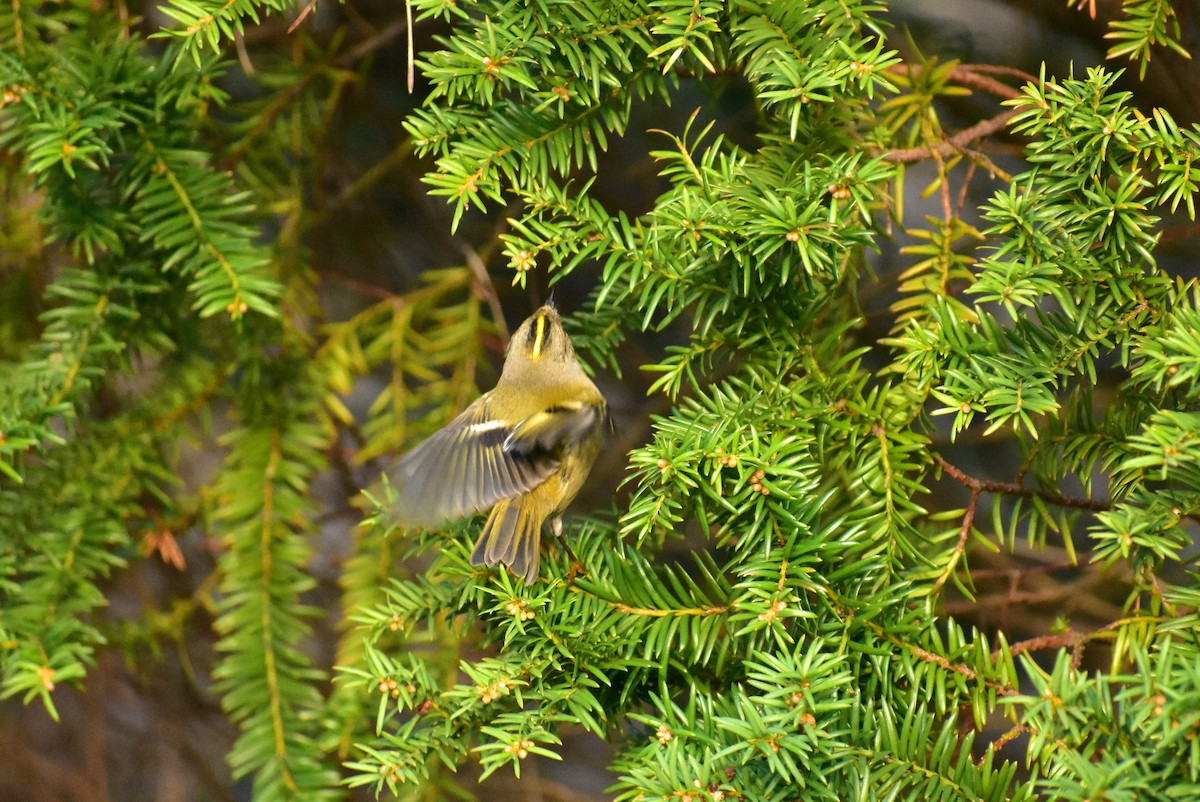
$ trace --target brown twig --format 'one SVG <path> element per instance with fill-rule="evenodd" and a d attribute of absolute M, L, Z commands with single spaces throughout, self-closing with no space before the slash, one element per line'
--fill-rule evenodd
<path fill-rule="evenodd" d="M 1111 509 L 1112 505 L 1110 501 L 1070 497 L 1054 492 L 1026 487 L 1021 484 L 978 479 L 969 475 L 946 461 L 938 454 L 935 458 L 938 464 L 947 475 L 973 491 L 984 492 L 1040 499 L 1059 506 L 1096 511 L 1105 511 Z"/>
<path fill-rule="evenodd" d="M 236 32 L 234 38 L 235 49 L 239 63 L 243 71 L 247 76 L 251 76 L 255 74 L 255 68 L 246 47 L 244 34 L 240 32 Z"/>
<path fill-rule="evenodd" d="M 1030 733 L 1032 731 L 1025 724 L 1018 724 L 1000 736 L 999 738 L 992 742 L 991 746 L 993 753 L 999 752 L 1005 746 L 1010 742 L 1021 735 Z"/>
<path fill-rule="evenodd" d="M 952 555 L 946 566 L 938 577 L 934 584 L 934 591 L 939 590 L 953 573 L 956 566 L 964 554 L 980 496 L 983 491 L 978 488 L 972 488 L 970 497 L 960 529 L 959 538 Z"/>
<path fill-rule="evenodd" d="M 1133 616 L 1113 621 L 1089 633 L 1082 633 L 1069 630 L 1063 633 L 1036 637 L 1012 644 L 1009 649 L 1010 654 L 1015 656 L 1024 653 L 1046 649 L 1056 649 L 1068 647 L 1080 652 L 1090 641 L 1102 638 L 1115 637 L 1117 628 L 1131 623 L 1158 622 L 1161 618 L 1153 616 Z M 1000 652 L 997 650 L 992 653 L 993 660 L 1000 656 Z"/>
<path fill-rule="evenodd" d="M 1046 573 L 1077 569 L 1080 564 L 1076 561 L 1064 561 L 1058 563 L 1016 567 L 994 568 L 980 568 L 972 571 L 972 577 L 976 579 L 1019 578 L 1023 575 Z M 1081 556 L 1087 556 L 1086 552 Z"/>
<path fill-rule="evenodd" d="M 968 488 L 970 495 L 963 517 L 958 540 L 948 562 L 934 583 L 934 590 L 940 590 L 953 574 L 958 563 L 964 555 L 980 497 L 984 492 L 1038 498 L 1059 505 L 1082 509 L 1105 510 L 1110 508 L 1109 502 L 1097 502 L 1090 499 L 1076 499 L 1032 488 L 1027 488 L 1020 484 L 981 480 L 970 476 L 938 455 L 934 458 L 945 473 Z"/>
<path fill-rule="evenodd" d="M 1017 111 L 1008 110 L 991 118 L 980 122 L 944 140 L 939 145 L 888 151 L 883 154 L 888 161 L 906 163 L 939 156 L 943 157 L 962 150 L 972 141 L 983 138 L 1004 128 Z M 950 72 L 948 81 L 983 91 L 1005 100 L 1015 100 L 1022 96 L 1020 91 L 981 73 L 1011 75 L 1036 83 L 1036 78 L 1018 70 L 987 65 L 959 65 Z M 923 68 L 917 65 L 898 65 L 889 71 L 910 76 L 918 76 Z"/>
<path fill-rule="evenodd" d="M 896 635 L 877 621 L 865 619 L 861 623 L 879 637 L 897 647 L 907 651 L 924 661 L 938 666 L 943 669 L 963 676 L 970 680 L 980 682 L 1001 696 L 1014 696 L 1019 694 L 1019 688 L 982 677 L 975 670 L 964 664 L 952 662 L 949 658 L 929 651 Z M 848 624 L 854 615 L 849 606 L 832 588 L 824 588 L 824 594 L 844 623 Z"/>
<path fill-rule="evenodd" d="M 1021 91 L 990 77 L 979 74 L 980 70 L 965 68 L 961 66 L 953 70 L 950 75 L 951 80 L 961 85 L 979 89 L 1000 98 L 1007 100 L 1018 99 L 1021 95 Z M 1018 74 L 1027 80 L 1036 83 L 1038 79 L 1018 71 Z"/>
<path fill-rule="evenodd" d="M 926 146 L 922 147 L 886 151 L 882 156 L 889 161 L 899 163 L 915 162 L 938 155 L 943 157 L 963 149 L 968 143 L 987 136 L 1003 129 L 1009 120 L 1017 114 L 1017 110 L 1008 110 L 986 120 L 980 122 L 944 140 L 935 147 Z"/>
<path fill-rule="evenodd" d="M 1073 648 L 1085 640 L 1087 636 L 1071 631 L 1059 634 L 1039 636 L 1012 644 L 1009 651 L 1014 656 L 1025 653 L 1047 649 L 1056 649 L 1069 646 Z M 999 656 L 999 650 L 992 652 L 993 659 Z"/>
<path fill-rule="evenodd" d="M 458 243 L 473 277 L 472 287 L 487 303 L 502 340 L 507 343 L 509 336 L 509 331 L 495 286 L 488 272 L 483 258 L 479 252 L 464 243 Z"/>
<path fill-rule="evenodd" d="M 407 20 L 401 19 L 379 30 L 336 58 L 333 63 L 337 66 L 344 67 L 355 64 L 365 56 L 389 43 L 393 39 L 408 30 Z"/>
<path fill-rule="evenodd" d="M 1015 99 L 1021 96 L 1020 91 L 999 81 L 992 79 L 983 73 L 987 73 L 1017 77 L 1026 82 L 1037 83 L 1038 79 L 1034 76 L 1017 69 L 994 65 L 974 64 L 960 64 L 951 71 L 948 77 L 950 82 L 979 89 L 1004 99 Z M 899 65 L 889 68 L 889 72 L 915 77 L 921 73 L 923 68 L 919 65 Z"/>
<path fill-rule="evenodd" d="M 949 616 L 970 615 L 979 615 L 985 608 L 996 608 L 1005 611 L 1017 606 L 1055 610 L 1078 609 L 1090 616 L 1103 619 L 1120 614 L 1120 607 L 1089 597 L 1089 592 L 1105 581 L 1107 576 L 1104 571 L 1089 571 L 1077 580 L 1044 590 L 1017 591 L 1017 583 L 1010 583 L 1007 593 L 983 595 L 976 599 L 946 602 L 941 609 Z M 977 578 L 972 573 L 972 581 Z"/>
<path fill-rule="evenodd" d="M 968 190 L 976 171 L 978 164 L 978 160 L 974 158 L 968 161 L 967 172 L 963 179 L 955 206 L 955 216 L 962 217 L 968 198 Z M 982 154 L 976 154 L 975 155 L 982 156 Z"/>
<path fill-rule="evenodd" d="M 296 18 L 287 28 L 287 33 L 290 34 L 294 32 L 297 27 L 303 23 L 303 22 L 315 7 L 316 4 L 316 0 L 310 0 L 310 2 L 304 7 Z"/>

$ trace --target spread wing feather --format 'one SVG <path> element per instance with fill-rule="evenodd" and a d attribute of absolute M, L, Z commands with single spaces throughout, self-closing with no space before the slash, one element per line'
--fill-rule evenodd
<path fill-rule="evenodd" d="M 504 446 L 517 426 L 493 419 L 485 394 L 452 421 L 398 461 L 387 473 L 389 482 L 395 488 L 397 500 L 391 517 L 394 522 L 406 525 L 433 525 L 488 509 L 500 501 L 528 492 L 540 484 L 559 467 L 558 457 L 539 449 L 526 452 L 510 451 Z"/>

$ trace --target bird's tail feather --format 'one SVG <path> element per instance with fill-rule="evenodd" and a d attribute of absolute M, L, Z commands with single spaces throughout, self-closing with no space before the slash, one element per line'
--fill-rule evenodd
<path fill-rule="evenodd" d="M 532 584 L 538 574 L 540 558 L 539 548 L 542 520 L 535 515 L 532 504 L 528 503 L 527 496 L 499 502 L 493 509 L 472 554 L 471 563 L 476 566 L 504 564 L 517 576 L 524 579 L 527 585 Z"/>

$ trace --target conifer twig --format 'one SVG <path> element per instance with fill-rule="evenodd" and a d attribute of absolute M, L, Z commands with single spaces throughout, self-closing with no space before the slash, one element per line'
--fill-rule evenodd
<path fill-rule="evenodd" d="M 1111 509 L 1112 505 L 1110 501 L 1070 497 L 1054 492 L 1026 487 L 1021 484 L 978 479 L 970 476 L 944 459 L 939 454 L 934 458 L 946 474 L 971 490 L 990 493 L 1040 499 L 1059 506 L 1096 511 L 1105 511 Z"/>

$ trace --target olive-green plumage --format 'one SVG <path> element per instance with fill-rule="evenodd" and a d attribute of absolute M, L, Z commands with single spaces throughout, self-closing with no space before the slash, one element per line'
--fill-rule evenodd
<path fill-rule="evenodd" d="M 556 535 L 561 529 L 561 513 L 580 490 L 603 442 L 608 417 L 606 402 L 581 367 L 555 308 L 547 303 L 521 324 L 509 342 L 502 374 L 496 386 L 398 462 L 387 474 L 398 495 L 391 519 L 405 525 L 433 525 L 492 508 L 472 556 L 472 565 L 505 565 L 530 585 L 538 575 L 540 531 L 547 519 Z"/>

